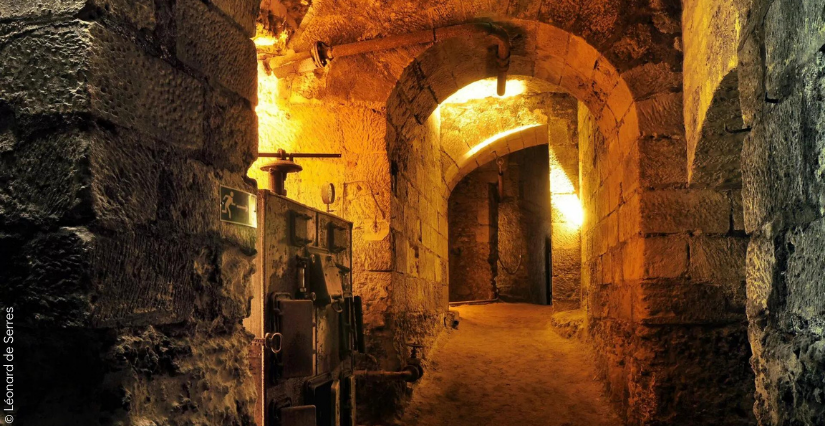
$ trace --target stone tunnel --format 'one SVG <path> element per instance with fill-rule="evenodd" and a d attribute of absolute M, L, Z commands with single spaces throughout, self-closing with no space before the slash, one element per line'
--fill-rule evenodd
<path fill-rule="evenodd" d="M 333 426 L 388 425 L 825 426 L 825 40 L 825 0 L 741 0 L 0 0 L 0 302 L 6 322 L 2 350 L 5 379 L 1 424 Z"/>

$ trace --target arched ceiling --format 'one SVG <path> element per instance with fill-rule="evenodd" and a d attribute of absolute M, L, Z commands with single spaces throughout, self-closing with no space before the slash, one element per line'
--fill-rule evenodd
<path fill-rule="evenodd" d="M 291 19 L 298 22 L 299 26 L 288 47 L 298 51 L 307 50 L 316 39 L 332 44 L 383 37 L 420 30 L 480 20 L 504 21 L 512 18 L 551 24 L 582 38 L 601 52 L 609 52 L 608 59 L 622 70 L 644 63 L 667 62 L 674 66 L 680 66 L 681 2 L 654 0 L 609 0 L 587 1 L 553 0 L 512 0 L 508 1 L 486 0 L 432 0 L 410 1 L 362 0 L 263 0 L 263 10 L 282 8 L 289 11 Z"/>
<path fill-rule="evenodd" d="M 521 29 L 520 40 L 522 49 L 515 49 L 511 58 L 511 78 L 525 78 L 543 81 L 554 87 L 559 87 L 586 105 L 596 117 L 600 130 L 608 141 L 616 140 L 626 153 L 635 145 L 644 124 L 650 124 L 653 131 L 663 117 L 650 117 L 650 122 L 640 122 L 636 109 L 635 96 L 627 82 L 609 60 L 581 38 L 548 24 L 513 20 L 510 25 Z M 493 70 L 490 56 L 484 47 L 488 45 L 482 37 L 476 39 L 453 39 L 437 44 L 421 54 L 405 69 L 387 100 L 388 123 L 397 130 L 387 137 L 391 155 L 393 144 L 406 143 L 401 139 L 415 136 L 415 128 L 423 124 L 438 106 L 464 86 L 491 75 Z M 681 119 L 681 108 L 668 114 Z M 655 111 L 665 116 L 669 111 Z"/>
<path fill-rule="evenodd" d="M 450 192 L 466 176 L 479 167 L 501 157 L 520 150 L 548 143 L 548 130 L 546 124 L 534 124 L 514 128 L 496 135 L 475 145 L 473 149 L 467 150 L 458 160 L 457 165 L 446 170 L 444 178 Z"/>

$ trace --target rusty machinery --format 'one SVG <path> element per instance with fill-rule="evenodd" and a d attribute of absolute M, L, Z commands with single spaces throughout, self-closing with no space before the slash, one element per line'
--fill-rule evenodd
<path fill-rule="evenodd" d="M 298 158 L 338 158 L 340 154 L 287 153 L 282 150 L 277 153 L 259 155 L 263 157 L 274 157 L 276 161 L 261 168 L 269 172 L 272 191 L 260 190 L 258 196 L 258 217 L 257 266 L 253 284 L 252 311 L 243 324 L 255 336 L 250 353 L 250 363 L 258 392 L 255 419 L 258 426 L 355 426 L 355 378 L 415 381 L 424 373 L 418 365 L 398 372 L 366 372 L 354 369 L 356 354 L 365 352 L 361 298 L 352 292 L 352 224 L 332 214 L 311 208 L 285 197 L 284 182 L 288 174 L 303 170 L 293 159 Z M 334 201 L 334 189 L 328 186 L 322 189 L 324 201 L 328 206 Z"/>

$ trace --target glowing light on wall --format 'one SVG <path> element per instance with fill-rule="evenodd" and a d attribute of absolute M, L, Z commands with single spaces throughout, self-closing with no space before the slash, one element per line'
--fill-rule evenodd
<path fill-rule="evenodd" d="M 566 223 L 576 228 L 580 227 L 584 221 L 584 212 L 580 200 L 576 194 L 552 194 L 552 203 L 554 208 L 558 209 Z"/>
<path fill-rule="evenodd" d="M 522 80 L 508 80 L 507 83 L 505 95 L 500 97 L 496 95 L 497 87 L 497 81 L 495 77 L 474 82 L 460 89 L 441 103 L 465 103 L 470 101 L 494 97 L 499 98 L 507 98 L 517 96 L 526 92 L 526 83 Z"/>
<path fill-rule="evenodd" d="M 299 127 L 295 122 L 290 122 L 286 113 L 281 106 L 283 101 L 279 97 L 279 82 L 276 76 L 267 72 L 263 62 L 258 62 L 258 103 L 255 109 L 258 119 L 259 135 L 258 146 L 259 152 L 275 152 L 280 148 L 290 151 L 290 146 L 284 141 L 291 141 L 290 135 Z M 252 165 L 246 174 L 257 181 L 260 188 L 266 188 L 268 184 L 268 177 L 266 173 L 260 170 L 260 167 L 272 161 L 272 158 L 259 158 Z"/>
<path fill-rule="evenodd" d="M 257 48 L 263 48 L 276 47 L 280 49 L 284 48 L 289 37 L 287 30 L 282 32 L 276 36 L 266 32 L 259 26 L 257 35 L 252 39 Z"/>
<path fill-rule="evenodd" d="M 487 139 L 476 145 L 465 154 L 464 153 L 463 161 L 469 160 L 482 150 L 495 142 L 503 139 L 510 135 L 515 134 L 520 132 L 531 128 L 540 126 L 542 124 L 533 124 L 518 127 L 499 133 Z"/>
<path fill-rule="evenodd" d="M 552 207 L 560 213 L 562 219 L 568 226 L 571 230 L 580 228 L 584 222 L 584 213 L 582 205 L 576 193 L 575 187 L 569 176 L 565 172 L 551 146 L 550 151 L 550 181 L 551 203 Z"/>

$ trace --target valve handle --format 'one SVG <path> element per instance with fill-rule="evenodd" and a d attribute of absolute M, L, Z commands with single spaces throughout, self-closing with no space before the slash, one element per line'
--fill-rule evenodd
<path fill-rule="evenodd" d="M 283 337 L 281 333 L 275 332 L 273 333 L 266 333 L 265 337 L 264 342 L 265 347 L 269 349 L 273 354 L 278 354 L 282 349 Z M 277 340 L 277 347 L 275 343 L 276 338 Z"/>

